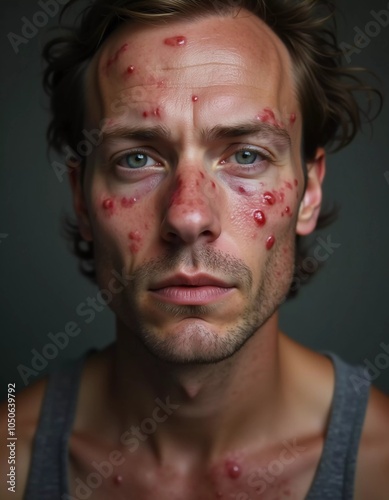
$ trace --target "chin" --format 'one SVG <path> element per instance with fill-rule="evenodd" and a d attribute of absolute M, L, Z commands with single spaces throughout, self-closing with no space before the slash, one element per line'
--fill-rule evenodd
<path fill-rule="evenodd" d="M 246 342 L 255 332 L 257 328 L 246 324 L 238 326 L 222 331 L 216 329 L 202 320 L 198 320 L 194 318 L 180 321 L 179 324 L 172 327 L 168 334 L 161 338 L 162 331 L 156 331 L 156 329 L 142 329 L 139 333 L 140 339 L 146 348 L 153 356 L 166 362 L 177 364 L 212 364 L 220 362 L 232 356 L 241 349 Z"/>

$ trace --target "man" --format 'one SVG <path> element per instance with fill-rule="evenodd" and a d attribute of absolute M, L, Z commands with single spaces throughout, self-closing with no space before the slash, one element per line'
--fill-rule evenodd
<path fill-rule="evenodd" d="M 316 228 L 321 206 L 321 187 L 325 171 L 325 149 L 339 130 L 345 133 L 340 146 L 349 142 L 348 118 L 358 127 L 357 105 L 342 78 L 348 71 L 338 66 L 330 40 L 325 38 L 325 21 L 317 16 L 318 2 L 218 2 L 181 0 L 117 1 L 96 0 L 74 34 L 48 46 L 46 81 L 51 94 L 54 117 L 50 131 L 51 145 L 75 153 L 67 158 L 77 220 L 75 242 L 80 256 L 94 264 L 98 287 L 111 292 L 110 305 L 116 317 L 117 343 L 50 379 L 41 381 L 18 396 L 17 499 L 212 498 L 387 499 L 389 495 L 389 399 L 366 384 L 361 371 L 330 355 L 315 353 L 294 342 L 278 329 L 277 310 L 289 292 L 293 275 L 296 235 L 305 236 Z M 95 148 L 85 147 L 85 132 L 96 138 Z M 4 498 L 10 492 L 2 485 Z"/>

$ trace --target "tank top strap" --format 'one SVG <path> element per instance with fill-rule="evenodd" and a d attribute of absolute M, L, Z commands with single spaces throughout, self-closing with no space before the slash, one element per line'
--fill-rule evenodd
<path fill-rule="evenodd" d="M 306 500 L 352 500 L 354 495 L 355 472 L 360 439 L 370 390 L 370 383 L 364 375 L 362 366 L 355 366 L 347 363 L 335 354 L 327 351 L 321 352 L 332 360 L 335 371 L 335 386 L 327 433 L 320 462 L 311 488 Z"/>
<path fill-rule="evenodd" d="M 61 499 L 62 493 L 68 489 L 67 483 L 68 479 L 68 441 L 70 436 L 75 415 L 80 379 L 86 355 L 60 370 L 53 372 L 49 377 L 41 409 L 39 422 L 35 436 L 29 473 L 24 500 L 46 500 Z"/>

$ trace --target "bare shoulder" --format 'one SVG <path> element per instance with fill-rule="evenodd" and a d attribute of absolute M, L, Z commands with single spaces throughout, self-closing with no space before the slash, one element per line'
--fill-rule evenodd
<path fill-rule="evenodd" d="M 26 485 L 29 468 L 34 437 L 39 419 L 40 411 L 41 406 L 47 382 L 47 379 L 43 379 L 24 389 L 16 394 L 15 399 L 15 435 L 18 439 L 14 441 L 15 451 L 15 456 L 10 456 L 11 447 L 7 448 L 7 451 L 0 454 L 0 472 L 2 478 L 9 478 L 10 468 L 14 467 L 16 483 L 15 492 L 9 489 L 12 485 L 6 481 L 0 481 L 0 498 L 5 499 L 11 498 L 14 500 L 22 499 Z M 0 423 L 1 421 L 0 436 L 1 442 L 9 444 L 14 442 L 8 439 L 8 435 L 7 427 L 9 411 L 13 409 L 12 405 L 8 406 L 8 401 L 4 401 L 0 406 Z"/>
<path fill-rule="evenodd" d="M 355 489 L 355 499 L 358 500 L 369 498 L 369 500 L 387 500 L 389 497 L 389 397 L 374 387 L 372 387 L 370 393 L 361 439 L 357 462 Z"/>

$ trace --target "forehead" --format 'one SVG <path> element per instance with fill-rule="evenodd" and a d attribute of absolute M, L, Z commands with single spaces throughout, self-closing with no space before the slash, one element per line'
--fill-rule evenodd
<path fill-rule="evenodd" d="M 206 109 L 197 106 L 198 118 L 213 112 L 221 114 L 228 109 L 230 113 L 255 103 L 273 108 L 283 115 L 296 109 L 295 85 L 291 60 L 286 47 L 273 31 L 255 15 L 242 9 L 238 14 L 228 16 L 210 15 L 194 20 L 177 19 L 154 25 L 125 23 L 107 39 L 94 57 L 89 67 L 86 80 L 89 112 L 97 119 L 113 116 L 113 103 L 120 97 L 121 101 L 134 101 L 139 108 L 150 102 L 160 102 L 169 108 L 169 100 L 174 102 L 176 107 L 185 107 L 190 95 L 195 101 L 200 95 L 202 102 L 208 102 Z"/>

